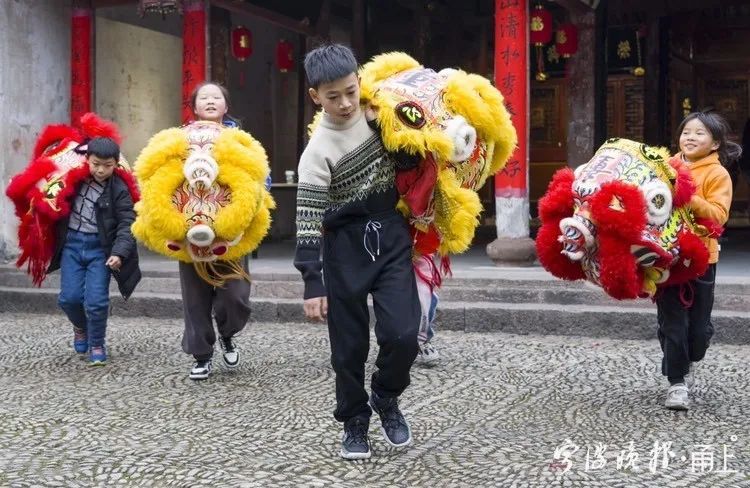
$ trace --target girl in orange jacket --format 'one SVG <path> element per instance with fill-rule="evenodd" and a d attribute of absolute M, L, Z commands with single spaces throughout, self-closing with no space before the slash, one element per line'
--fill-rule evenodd
<path fill-rule="evenodd" d="M 663 353 L 662 374 L 668 378 L 670 385 L 665 403 L 666 408 L 686 411 L 689 407 L 689 392 L 694 382 L 694 364 L 703 359 L 714 331 L 711 321 L 711 313 L 713 305 L 716 268 L 720 247 L 715 237 L 705 236 L 703 240 L 709 252 L 709 264 L 706 273 L 685 285 L 668 287 L 656 298 L 659 326 L 658 335 Z M 709 220 L 718 227 L 723 226 L 728 219 L 732 196 L 732 184 L 730 176 L 724 166 L 729 164 L 741 154 L 740 146 L 727 140 L 729 127 L 725 119 L 715 112 L 694 112 L 685 117 L 678 129 L 680 154 L 675 155 L 689 166 L 696 186 L 696 192 L 690 203 L 696 218 Z"/>

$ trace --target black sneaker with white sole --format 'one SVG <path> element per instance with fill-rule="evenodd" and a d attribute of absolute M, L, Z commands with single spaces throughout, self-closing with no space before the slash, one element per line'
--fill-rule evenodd
<path fill-rule="evenodd" d="M 342 458 L 350 460 L 365 459 L 370 458 L 371 454 L 368 435 L 369 424 L 359 416 L 348 420 L 344 425 L 344 433 L 342 439 L 342 444 L 340 454 Z"/>
<path fill-rule="evenodd" d="M 381 429 L 385 439 L 392 447 L 403 447 L 407 446 L 411 443 L 412 439 L 410 427 L 404 416 L 398 406 L 398 400 L 396 397 L 390 398 L 381 398 L 373 391 L 370 397 L 369 403 L 371 407 L 379 416 L 381 420 Z"/>
<path fill-rule="evenodd" d="M 220 338 L 220 344 L 223 352 L 222 356 L 224 364 L 229 368 L 234 368 L 239 366 L 240 356 L 232 337 L 226 338 Z"/>
<path fill-rule="evenodd" d="M 192 380 L 204 380 L 208 378 L 211 372 L 212 368 L 211 359 L 206 360 L 196 360 L 196 361 L 190 372 L 189 377 Z"/>

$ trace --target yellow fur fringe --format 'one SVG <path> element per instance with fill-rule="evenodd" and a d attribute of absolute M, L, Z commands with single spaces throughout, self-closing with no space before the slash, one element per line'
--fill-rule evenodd
<path fill-rule="evenodd" d="M 462 253 L 467 250 L 473 239 L 475 230 L 479 223 L 478 217 L 482 209 L 481 202 L 477 193 L 465 188 L 461 188 L 452 171 L 447 170 L 439 172 L 435 195 L 435 205 L 436 211 L 435 224 L 441 236 L 441 242 L 439 251 L 442 255 Z"/>

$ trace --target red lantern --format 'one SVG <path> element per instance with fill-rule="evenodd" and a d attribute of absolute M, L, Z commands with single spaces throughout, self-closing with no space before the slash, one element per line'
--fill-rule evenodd
<path fill-rule="evenodd" d="M 231 35 L 231 50 L 233 57 L 239 61 L 243 61 L 252 55 L 252 35 L 250 30 L 245 27 L 240 25 L 233 29 Z"/>
<path fill-rule="evenodd" d="M 291 71 L 294 67 L 293 51 L 294 47 L 291 42 L 281 38 L 277 45 L 276 52 L 276 64 L 280 72 L 286 72 Z"/>
<path fill-rule="evenodd" d="M 530 42 L 536 46 L 542 46 L 548 43 L 552 40 L 553 30 L 552 14 L 541 6 L 541 5 L 537 5 L 531 13 L 530 22 Z"/>
<path fill-rule="evenodd" d="M 556 33 L 556 48 L 558 53 L 564 58 L 568 58 L 576 53 L 578 48 L 578 30 L 576 26 L 570 23 L 566 23 L 559 26 Z"/>

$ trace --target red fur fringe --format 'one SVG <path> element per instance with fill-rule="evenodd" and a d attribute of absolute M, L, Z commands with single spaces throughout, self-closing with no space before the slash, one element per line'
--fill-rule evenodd
<path fill-rule="evenodd" d="M 722 235 L 724 231 L 724 227 L 712 220 L 704 217 L 700 217 L 695 219 L 697 224 L 702 226 L 706 228 L 708 232 L 707 237 L 716 239 Z"/>
<path fill-rule="evenodd" d="M 538 204 L 539 216 L 543 222 L 557 220 L 573 215 L 573 193 L 572 186 L 574 179 L 574 173 L 572 169 L 568 168 L 563 168 L 555 173 L 544 196 L 540 199 Z"/>
<path fill-rule="evenodd" d="M 622 240 L 620 236 L 613 233 L 600 233 L 598 237 L 600 249 L 599 255 L 600 277 L 602 288 L 611 296 L 619 300 L 626 299 L 634 299 L 638 297 L 642 287 L 643 275 L 630 251 L 630 243 Z"/>
<path fill-rule="evenodd" d="M 537 255 L 540 262 L 544 268 L 554 276 L 566 280 L 575 280 L 584 279 L 585 275 L 580 265 L 561 254 L 562 248 L 562 244 L 557 239 L 560 234 L 559 227 L 559 223 L 560 219 L 552 221 L 544 222 L 538 231 L 535 243 L 536 243 Z"/>
<path fill-rule="evenodd" d="M 538 231 L 535 243 L 539 260 L 543 267 L 554 276 L 567 280 L 576 280 L 586 278 L 580 265 L 561 254 L 562 244 L 557 240 L 560 235 L 559 224 L 560 220 L 573 214 L 574 206 L 572 185 L 574 180 L 574 171 L 569 168 L 563 168 L 555 173 L 544 196 L 540 200 L 538 205 L 539 215 L 542 221 L 542 225 Z"/>
<path fill-rule="evenodd" d="M 691 198 L 696 191 L 696 187 L 691 175 L 689 169 L 678 157 L 674 157 L 668 163 L 676 170 L 677 174 L 674 185 L 673 198 L 673 207 L 680 207 L 688 204 Z"/>
<path fill-rule="evenodd" d="M 591 199 L 591 208 L 593 219 L 597 224 L 598 232 L 602 234 L 612 234 L 627 242 L 628 249 L 631 243 L 640 242 L 641 233 L 647 223 L 646 204 L 641 191 L 632 185 L 618 181 L 603 183 L 600 189 Z M 624 211 L 620 211 L 609 208 L 614 196 L 620 200 Z"/>
<path fill-rule="evenodd" d="M 698 236 L 690 232 L 683 230 L 678 234 L 678 244 L 680 251 L 679 259 L 670 269 L 670 275 L 667 281 L 659 286 L 660 288 L 666 286 L 680 284 L 696 278 L 702 275 L 708 267 L 709 253 L 706 247 Z"/>
<path fill-rule="evenodd" d="M 90 138 L 99 137 L 107 137 L 113 139 L 118 145 L 121 144 L 121 137 L 117 125 L 112 122 L 104 120 L 94 113 L 93 112 L 89 112 L 80 117 L 79 125 L 84 135 Z"/>
<path fill-rule="evenodd" d="M 33 197 L 37 196 L 39 192 L 36 185 L 39 180 L 44 178 L 56 168 L 54 164 L 50 159 L 42 158 L 31 163 L 26 170 L 18 174 L 11 179 L 6 190 L 6 194 L 14 204 L 16 209 L 16 214 L 20 219 L 29 209 L 30 203 Z"/>
<path fill-rule="evenodd" d="M 33 154 L 33 159 L 35 160 L 42 156 L 42 155 L 46 149 L 55 144 L 59 144 L 64 141 L 72 140 L 80 143 L 83 140 L 81 135 L 72 127 L 64 125 L 50 125 L 45 127 L 37 139 Z"/>

